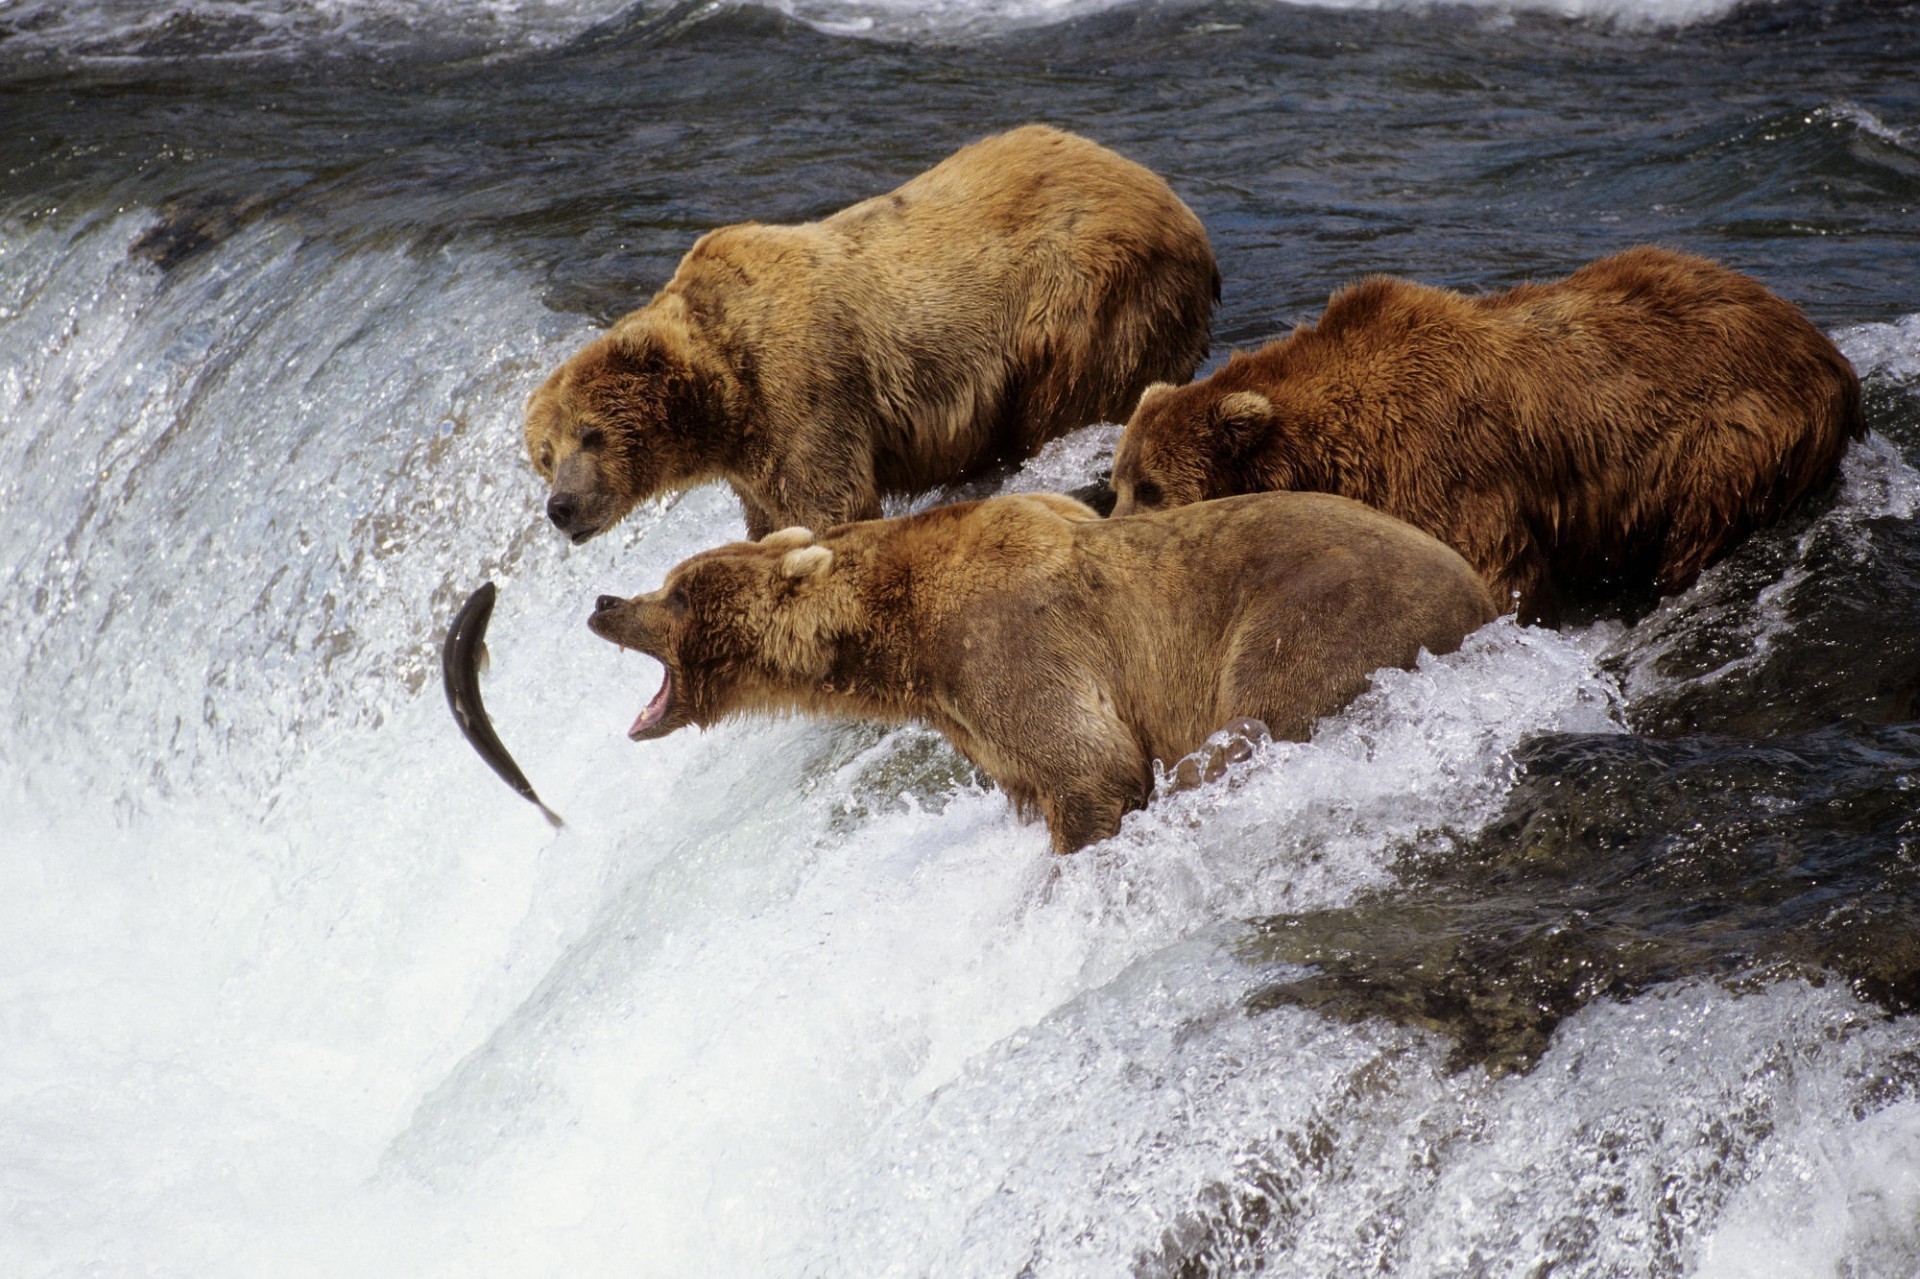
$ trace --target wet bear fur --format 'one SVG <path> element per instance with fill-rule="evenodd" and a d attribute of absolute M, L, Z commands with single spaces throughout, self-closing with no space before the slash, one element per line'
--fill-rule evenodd
<path fill-rule="evenodd" d="M 1113 470 L 1117 514 L 1254 491 L 1290 489 L 1344 493 L 1406 520 L 1454 546 L 1481 571 L 1500 599 L 1529 619 L 1554 619 L 1563 602 L 1641 601 L 1690 586 L 1703 567 L 1831 481 L 1849 441 L 1864 434 L 1857 379 L 1845 356 L 1799 310 L 1749 277 L 1700 258 L 1643 246 L 1594 262 L 1563 280 L 1474 297 L 1379 276 L 1335 294 L 1320 319 L 1186 387 L 1150 387 L 1124 430 Z"/>
<path fill-rule="evenodd" d="M 813 533 L 798 527 L 698 554 L 670 570 L 660 589 L 628 599 L 601 596 L 589 624 L 602 637 L 662 662 L 663 686 L 629 731 L 637 741 L 755 711 L 797 711 L 891 722 L 915 719 L 937 728 L 1025 811 L 1044 815 L 1056 852 L 1071 852 L 1117 832 L 1124 814 L 1145 804 L 1155 784 L 1154 761 L 1172 765 L 1235 720 L 1258 719 L 1277 737 L 1299 739 L 1362 691 L 1377 668 L 1413 666 L 1420 652 L 1445 653 L 1497 612 L 1485 585 L 1458 554 L 1416 529 L 1343 497 L 1282 493 L 1245 496 L 1108 521 L 1059 495 L 1004 496 Z"/>
<path fill-rule="evenodd" d="M 807 225 L 728 225 L 699 238 L 660 293 L 558 367 L 529 400 L 524 437 L 532 465 L 551 484 L 548 515 L 576 543 L 605 531 L 650 495 L 720 479 L 740 496 L 750 537 L 796 523 L 820 527 L 880 515 L 882 494 L 921 492 L 1000 460 L 1020 460 L 1057 435 L 1094 421 L 1120 421 L 1154 380 L 1187 380 L 1204 356 L 1220 279 L 1204 227 L 1154 173 L 1080 136 L 1031 125 L 972 144 L 896 190 Z"/>

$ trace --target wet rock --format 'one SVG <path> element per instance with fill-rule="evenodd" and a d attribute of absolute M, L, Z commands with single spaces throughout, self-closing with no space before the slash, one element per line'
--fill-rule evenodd
<path fill-rule="evenodd" d="M 1847 981 L 1858 996 L 1894 1015 L 1920 1009 L 1920 725 L 1867 728 L 1847 726 L 1770 742 L 1699 738 L 1665 742 L 1625 736 L 1565 736 L 1536 740 L 1521 755 L 1522 774 L 1502 819 L 1439 858 L 1406 869 L 1401 887 L 1344 908 L 1260 919 L 1243 945 L 1250 960 L 1312 966 L 1311 974 L 1266 984 L 1247 999 L 1252 1013 L 1291 1003 L 1354 1019 L 1379 1016 L 1451 1036 L 1451 1067 L 1481 1065 L 1498 1074 L 1532 1067 L 1562 1020 L 1597 998 L 1626 999 L 1657 984 L 1696 976 L 1740 984 L 1790 975 Z"/>

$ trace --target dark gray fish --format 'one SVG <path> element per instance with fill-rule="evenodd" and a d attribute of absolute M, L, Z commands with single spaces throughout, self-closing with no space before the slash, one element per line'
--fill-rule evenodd
<path fill-rule="evenodd" d="M 484 637 L 498 591 L 490 580 L 475 591 L 458 612 L 449 629 L 443 646 L 443 678 L 448 702 L 460 730 L 482 759 L 522 796 L 537 806 L 555 828 L 563 826 L 563 820 L 543 803 L 498 738 L 487 715 L 480 695 L 478 675 L 486 655 Z"/>

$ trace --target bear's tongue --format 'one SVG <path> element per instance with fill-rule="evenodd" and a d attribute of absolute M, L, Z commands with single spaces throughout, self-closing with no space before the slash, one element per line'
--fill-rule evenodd
<path fill-rule="evenodd" d="M 639 714 L 629 731 L 629 737 L 636 737 L 656 726 L 665 718 L 671 701 L 672 689 L 672 676 L 670 670 L 664 670 L 663 682 L 659 690 Z"/>

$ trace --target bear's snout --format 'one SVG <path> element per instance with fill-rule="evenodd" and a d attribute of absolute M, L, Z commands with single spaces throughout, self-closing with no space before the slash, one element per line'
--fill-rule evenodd
<path fill-rule="evenodd" d="M 592 610 L 586 620 L 588 628 L 595 634 L 622 647 L 654 654 L 661 630 L 648 603 L 610 594 L 600 594 L 595 599 Z"/>

